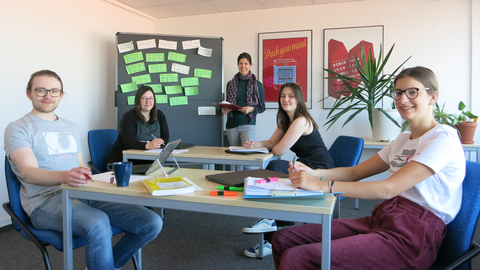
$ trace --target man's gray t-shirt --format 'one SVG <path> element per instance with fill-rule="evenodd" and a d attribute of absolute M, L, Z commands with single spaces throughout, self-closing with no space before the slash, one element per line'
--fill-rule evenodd
<path fill-rule="evenodd" d="M 9 124 L 5 130 L 4 139 L 4 146 L 8 158 L 13 151 L 23 147 L 28 147 L 32 149 L 37 159 L 39 168 L 54 171 L 68 171 L 75 167 L 80 166 L 77 156 L 81 151 L 78 128 L 73 122 L 60 118 L 56 121 L 49 121 L 36 117 L 30 113 L 14 122 Z M 60 185 L 50 186 L 42 186 L 27 183 L 14 163 L 10 162 L 13 170 L 21 182 L 22 186 L 20 193 L 23 209 L 30 216 L 34 209 L 41 204 L 51 196 L 61 191 Z"/>

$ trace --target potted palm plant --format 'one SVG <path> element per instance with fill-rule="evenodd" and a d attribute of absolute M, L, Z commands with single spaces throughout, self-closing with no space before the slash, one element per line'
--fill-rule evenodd
<path fill-rule="evenodd" d="M 385 110 L 379 106 L 384 98 L 390 96 L 390 91 L 394 89 L 393 81 L 397 73 L 400 69 L 411 57 L 406 60 L 391 73 L 387 74 L 383 71 L 390 57 L 395 45 L 393 45 L 383 59 L 382 54 L 382 47 L 380 50 L 378 59 L 376 59 L 373 53 L 370 49 L 367 56 L 360 42 L 360 60 L 355 54 L 355 68 L 359 75 L 359 78 L 354 76 L 347 76 L 329 69 L 323 69 L 330 74 L 326 79 L 333 80 L 341 80 L 344 88 L 342 91 L 338 92 L 339 96 L 335 101 L 327 116 L 327 121 L 324 126 L 328 125 L 327 130 L 343 116 L 350 112 L 353 112 L 345 121 L 342 126 L 343 127 L 363 111 L 367 111 L 369 122 L 372 130 L 382 128 L 374 126 L 373 115 L 375 110 L 379 110 L 390 121 L 398 128 L 397 135 L 400 131 L 400 124 Z M 379 140 L 377 137 L 373 139 Z"/>

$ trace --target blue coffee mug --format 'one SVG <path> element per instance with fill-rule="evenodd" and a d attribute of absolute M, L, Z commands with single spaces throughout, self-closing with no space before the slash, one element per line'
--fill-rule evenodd
<path fill-rule="evenodd" d="M 132 162 L 113 162 L 115 163 L 111 163 L 107 164 L 107 169 L 111 171 L 113 170 L 117 186 L 120 187 L 125 187 L 129 185 L 130 175 L 131 177 L 132 171 L 132 166 L 133 166 Z"/>

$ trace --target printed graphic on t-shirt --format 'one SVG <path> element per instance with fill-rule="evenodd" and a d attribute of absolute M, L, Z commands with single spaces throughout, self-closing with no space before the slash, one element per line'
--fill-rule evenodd
<path fill-rule="evenodd" d="M 407 164 L 409 160 L 413 157 L 416 152 L 416 149 L 412 149 L 410 150 L 404 149 L 401 154 L 402 155 L 395 155 L 395 157 L 390 163 L 391 166 L 394 167 L 402 167 Z"/>
<path fill-rule="evenodd" d="M 78 146 L 72 133 L 70 132 L 44 132 L 43 135 L 48 148 L 48 155 L 54 155 L 70 153 L 78 153 Z"/>

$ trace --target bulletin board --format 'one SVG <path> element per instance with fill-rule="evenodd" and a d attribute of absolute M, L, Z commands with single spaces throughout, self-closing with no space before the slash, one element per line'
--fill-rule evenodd
<path fill-rule="evenodd" d="M 170 134 L 170 141 L 181 139 L 183 143 L 192 143 L 203 146 L 222 146 L 222 112 L 213 103 L 222 102 L 223 76 L 223 58 L 222 54 L 223 38 L 217 37 L 204 37 L 146 34 L 118 32 L 116 36 L 117 42 L 117 86 L 115 98 L 115 104 L 117 108 L 117 124 L 118 128 L 123 114 L 133 108 L 135 93 L 141 85 L 150 85 L 154 90 L 158 109 L 164 113 L 168 123 Z"/>

